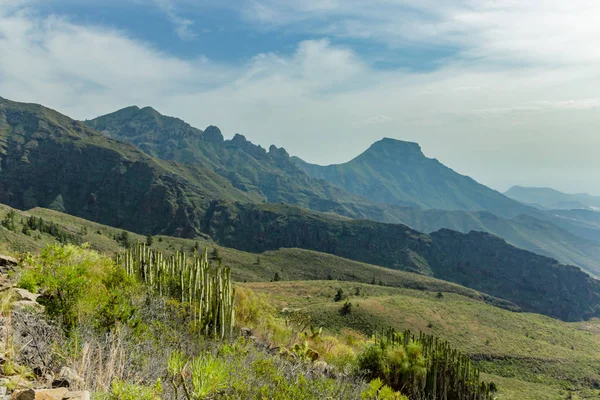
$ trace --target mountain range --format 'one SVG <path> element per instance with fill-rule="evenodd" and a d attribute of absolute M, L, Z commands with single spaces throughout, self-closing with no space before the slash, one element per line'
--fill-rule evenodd
<path fill-rule="evenodd" d="M 86 122 L 79 122 L 39 105 L 16 103 L 0 98 L 0 202 L 19 208 L 46 207 L 95 221 L 145 234 L 167 234 L 185 237 L 209 236 L 218 243 L 240 249 L 258 252 L 283 247 L 296 247 L 319 251 L 396 269 L 408 270 L 462 284 L 512 302 L 523 309 L 570 320 L 600 316 L 600 287 L 598 282 L 577 268 L 515 247 L 496 236 L 480 232 L 461 233 L 442 228 L 458 226 L 463 230 L 471 230 L 473 226 L 502 232 L 509 242 L 521 238 L 523 245 L 543 249 L 560 259 L 573 258 L 587 262 L 586 269 L 594 271 L 593 252 L 588 253 L 570 243 L 585 244 L 595 250 L 593 243 L 549 222 L 554 216 L 510 199 L 453 171 L 434 160 L 425 159 L 417 146 L 387 139 L 377 143 L 368 153 L 378 152 L 380 164 L 371 162 L 348 170 L 348 176 L 378 165 L 379 174 L 388 178 L 380 185 L 392 191 L 394 181 L 400 182 L 407 177 L 390 178 L 400 169 L 395 159 L 405 157 L 402 163 L 413 166 L 415 190 L 405 185 L 393 195 L 399 199 L 394 203 L 378 202 L 321 177 L 312 177 L 283 149 L 271 146 L 268 151 L 249 142 L 239 134 L 226 141 L 218 128 L 211 126 L 203 131 L 194 128 L 179 119 L 163 116 L 153 109 L 132 107 Z M 430 195 L 437 184 L 450 200 L 445 206 L 441 203 L 443 196 Z M 428 234 L 415 229 L 415 224 L 435 228 L 436 232 Z M 497 216 L 484 207 L 501 210 L 506 205 L 505 218 Z M 431 206 L 460 207 L 458 210 L 434 210 Z M 374 172 L 365 182 L 378 179 Z M 418 172 L 421 163 L 427 171 Z"/>
<path fill-rule="evenodd" d="M 550 188 L 540 187 L 531 187 L 513 186 L 503 194 L 518 201 L 541 209 L 554 210 L 565 210 L 580 209 L 600 211 L 600 197 L 596 196 L 592 196 L 586 193 L 572 194 L 567 194 Z"/>

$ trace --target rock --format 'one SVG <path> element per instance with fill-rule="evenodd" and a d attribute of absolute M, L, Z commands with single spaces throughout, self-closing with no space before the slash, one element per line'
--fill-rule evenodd
<path fill-rule="evenodd" d="M 34 294 L 24 289 L 18 288 L 17 288 L 13 290 L 13 291 L 15 295 L 15 300 L 18 301 L 29 301 L 36 302 L 39 296 L 38 294 Z"/>
<path fill-rule="evenodd" d="M 18 260 L 13 257 L 8 256 L 4 255 L 0 255 L 0 270 L 9 269 L 18 265 Z"/>
<path fill-rule="evenodd" d="M 75 391 L 73 392 L 68 392 L 63 398 L 63 400 L 69 399 L 70 400 L 90 400 L 90 392 L 88 391 Z"/>
<path fill-rule="evenodd" d="M 28 310 L 34 312 L 39 312 L 43 311 L 44 307 L 40 304 L 34 301 L 22 300 L 20 301 L 16 301 L 11 304 L 12 307 L 14 311 L 21 311 Z"/>
<path fill-rule="evenodd" d="M 253 336 L 253 332 L 250 328 L 244 327 L 242 328 L 241 329 L 241 335 L 244 337 L 249 337 Z"/>
<path fill-rule="evenodd" d="M 32 389 L 16 392 L 12 395 L 12 400 L 62 400 L 67 394 L 69 390 L 62 388 L 60 389 L 42 389 L 36 390 Z"/>
<path fill-rule="evenodd" d="M 83 387 L 84 381 L 79 375 L 76 371 L 71 368 L 67 367 L 63 367 L 60 371 L 58 378 L 52 383 L 54 387 L 54 382 L 61 381 L 65 381 L 68 386 L 60 386 L 63 387 L 68 387 L 72 388 L 79 387 Z"/>
<path fill-rule="evenodd" d="M 313 369 L 317 372 L 324 375 L 329 375 L 331 371 L 331 367 L 329 366 L 327 362 L 320 360 L 313 362 Z"/>

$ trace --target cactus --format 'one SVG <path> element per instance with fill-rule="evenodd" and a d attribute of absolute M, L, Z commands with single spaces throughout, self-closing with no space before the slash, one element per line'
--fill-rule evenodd
<path fill-rule="evenodd" d="M 419 380 L 417 376 L 401 376 L 402 386 L 394 389 L 400 389 L 411 398 L 439 400 L 493 400 L 496 387 L 495 383 L 488 383 L 481 381 L 479 371 L 469 358 L 450 346 L 447 342 L 430 335 L 420 333 L 417 338 L 408 330 L 401 333 L 391 329 L 383 329 L 375 338 L 377 344 L 384 348 L 391 346 L 401 346 L 406 350 L 413 342 L 421 346 L 423 356 L 427 361 L 427 371 L 425 377 Z"/>
<path fill-rule="evenodd" d="M 231 272 L 230 268 L 222 266 L 220 260 L 217 268 L 213 269 L 208 260 L 208 254 L 206 250 L 200 255 L 195 253 L 192 260 L 188 260 L 185 253 L 177 251 L 173 256 L 165 257 L 160 251 L 154 250 L 142 243 L 117 255 L 116 262 L 124 267 L 128 275 L 134 276 L 146 284 L 160 295 L 178 299 L 183 303 L 191 305 L 196 326 L 203 332 L 221 338 L 232 334 L 235 322 L 234 301 L 235 294 L 231 278 Z"/>

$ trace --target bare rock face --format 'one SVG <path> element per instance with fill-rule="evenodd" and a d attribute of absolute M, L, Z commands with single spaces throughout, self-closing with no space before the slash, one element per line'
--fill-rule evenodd
<path fill-rule="evenodd" d="M 32 293 L 24 289 L 19 288 L 15 288 L 17 289 L 14 289 L 15 299 L 17 301 L 29 301 L 36 302 L 39 295 L 37 294 Z"/>
<path fill-rule="evenodd" d="M 0 254 L 0 273 L 6 273 L 9 271 L 14 269 L 18 264 L 18 260 L 13 257 L 8 256 Z"/>

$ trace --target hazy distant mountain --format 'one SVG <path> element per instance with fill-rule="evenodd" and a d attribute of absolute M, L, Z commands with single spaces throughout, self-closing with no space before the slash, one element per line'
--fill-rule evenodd
<path fill-rule="evenodd" d="M 531 211 L 530 207 L 521 204 L 479 183 L 467 176 L 462 175 L 447 167 L 435 159 L 426 158 L 418 144 L 386 138 L 375 143 L 367 150 L 349 162 L 337 165 L 321 166 L 307 163 L 298 158 L 293 158 L 297 165 L 312 177 L 326 180 L 342 187 L 350 192 L 378 202 L 405 205 L 414 204 L 426 209 L 477 211 L 489 211 L 501 217 L 512 217 Z"/>
<path fill-rule="evenodd" d="M 530 187 L 514 186 L 506 191 L 505 195 L 515 200 L 544 209 L 557 210 L 586 209 L 600 211 L 600 197 L 590 195 L 585 193 L 573 194 L 567 194 L 550 188 L 540 187 Z"/>

